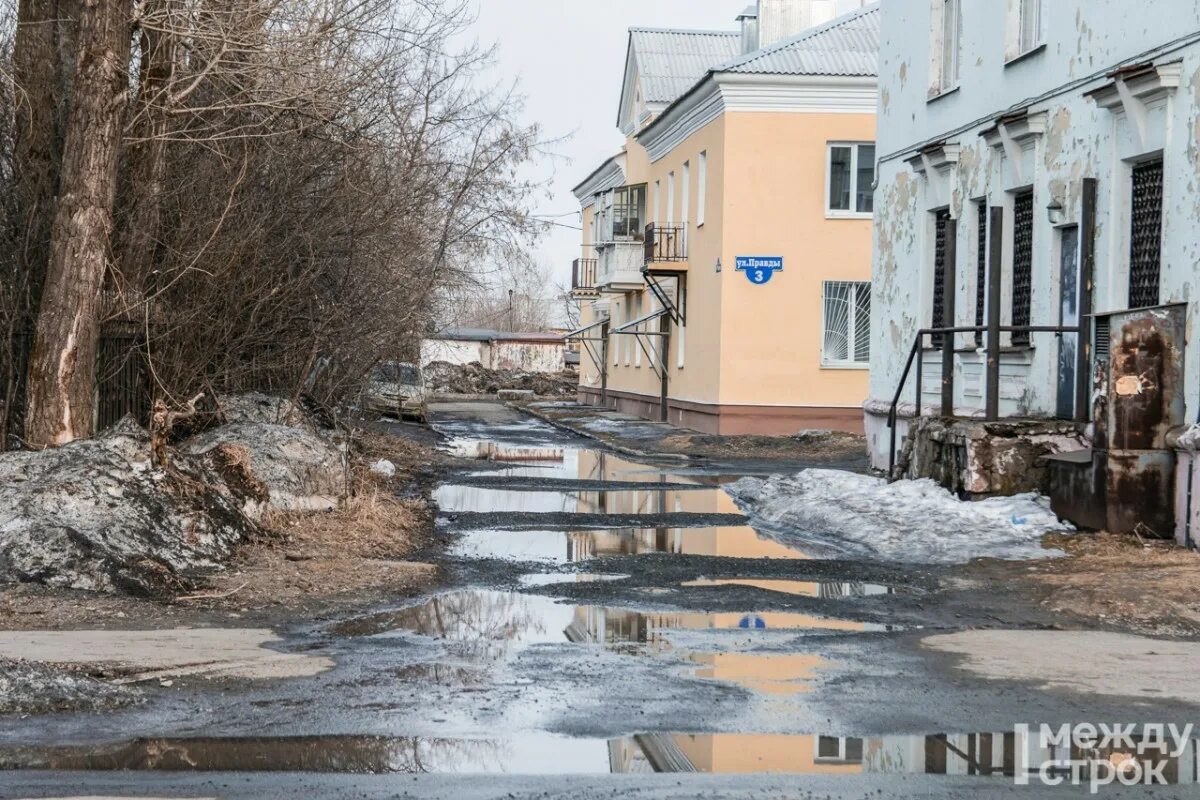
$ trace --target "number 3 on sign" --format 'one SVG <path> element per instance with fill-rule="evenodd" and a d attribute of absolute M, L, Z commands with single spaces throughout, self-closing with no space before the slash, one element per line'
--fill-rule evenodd
<path fill-rule="evenodd" d="M 736 257 L 736 271 L 744 272 L 751 283 L 755 285 L 764 285 L 769 283 L 775 273 L 783 270 L 783 257 L 763 257 Z"/>

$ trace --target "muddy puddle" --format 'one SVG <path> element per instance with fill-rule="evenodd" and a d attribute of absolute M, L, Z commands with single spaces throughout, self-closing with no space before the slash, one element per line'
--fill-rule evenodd
<path fill-rule="evenodd" d="M 694 734 L 653 732 L 612 739 L 578 739 L 541 733 L 509 738 L 467 739 L 412 737 L 330 736 L 262 738 L 147 738 L 102 745 L 24 748 L 0 747 L 0 769 L 75 770 L 138 770 L 208 772 L 250 772 L 254 771 L 361 774 L 434 774 L 589 775 L 646 773 L 775 774 L 850 776 L 876 774 L 975 777 L 1008 793 L 1017 775 L 1033 776 L 1034 766 L 1044 764 L 1047 756 L 1033 740 L 1014 732 L 849 737 L 825 735 Z M 1195 766 L 1189 756 L 1146 755 L 1134 757 L 1099 750 L 1088 753 L 1096 759 L 1121 764 L 1126 770 L 1156 768 L 1160 784 L 1194 783 Z"/>
<path fill-rule="evenodd" d="M 713 513 L 718 506 L 730 509 L 720 513 L 738 513 L 731 501 L 726 505 L 723 500 L 727 495 L 720 489 L 675 490 L 671 489 L 621 490 L 544 491 L 493 489 L 467 485 L 443 485 L 434 492 L 434 499 L 442 513 L 489 513 L 512 512 L 645 514 L 690 513 Z"/>
<path fill-rule="evenodd" d="M 452 554 L 464 558 L 565 563 L 576 563 L 603 557 L 651 554 L 668 554 L 749 559 L 808 559 L 804 552 L 772 540 L 745 526 L 699 528 L 642 528 L 552 531 L 523 530 L 517 531 L 475 530 L 463 532 L 451 550 Z"/>

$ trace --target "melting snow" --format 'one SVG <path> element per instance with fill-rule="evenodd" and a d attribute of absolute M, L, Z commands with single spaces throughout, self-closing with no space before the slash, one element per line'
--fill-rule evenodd
<path fill-rule="evenodd" d="M 962 501 L 929 479 L 888 483 L 884 479 L 836 470 L 810 469 L 795 475 L 743 479 L 725 487 L 757 529 L 775 534 L 784 541 L 795 540 L 820 547 L 840 555 L 861 556 L 908 563 L 964 563 L 981 556 L 1015 560 L 1057 556 L 1062 552 L 1042 548 L 1041 539 L 1045 533 L 1075 531 L 1050 511 L 1048 499 L 1034 493 L 972 502 Z"/>

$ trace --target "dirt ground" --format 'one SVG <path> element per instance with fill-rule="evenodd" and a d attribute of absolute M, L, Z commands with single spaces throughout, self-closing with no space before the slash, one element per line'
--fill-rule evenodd
<path fill-rule="evenodd" d="M 1146 540 L 1107 533 L 1047 536 L 1047 545 L 1065 551 L 1069 557 L 1037 562 L 1029 566 L 1024 581 L 1039 604 L 1050 611 L 1091 621 L 1100 627 L 1125 630 L 1155 636 L 1200 636 L 1200 554 L 1182 548 L 1169 541 Z"/>
<path fill-rule="evenodd" d="M 386 426 L 368 425 L 355 431 L 351 471 L 352 496 L 337 510 L 326 514 L 272 512 L 264 521 L 264 535 L 241 546 L 227 570 L 210 576 L 200 590 L 165 601 L 126 596 L 53 589 L 26 583 L 0 588 L 0 630 L 91 628 L 136 628 L 215 623 L 229 624 L 230 619 L 271 624 L 283 619 L 319 616 L 389 598 L 410 596 L 425 590 L 438 579 L 437 566 L 419 560 L 419 554 L 434 543 L 433 513 L 424 493 L 431 479 L 426 470 L 444 458 L 424 443 L 389 434 Z M 370 465 L 385 458 L 397 467 L 394 477 L 372 474 Z"/>

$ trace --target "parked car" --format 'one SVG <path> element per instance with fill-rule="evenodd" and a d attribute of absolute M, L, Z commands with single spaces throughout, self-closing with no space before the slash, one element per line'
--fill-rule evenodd
<path fill-rule="evenodd" d="M 363 406 L 365 410 L 387 416 L 424 422 L 427 415 L 427 401 L 423 375 L 419 367 L 410 363 L 386 362 L 375 367 L 369 377 L 363 396 Z"/>

